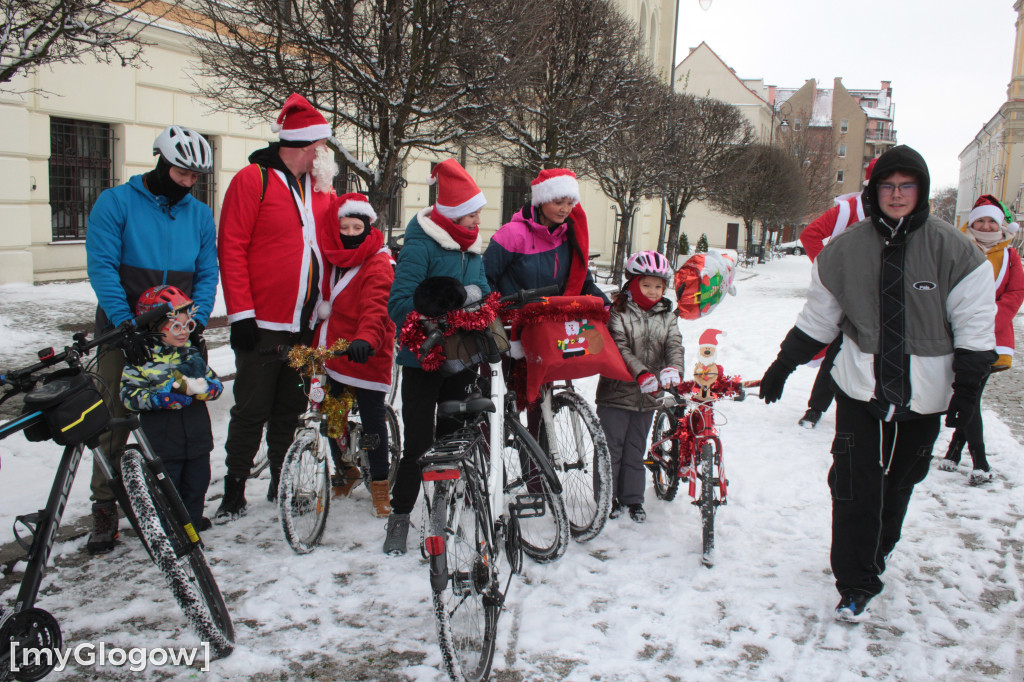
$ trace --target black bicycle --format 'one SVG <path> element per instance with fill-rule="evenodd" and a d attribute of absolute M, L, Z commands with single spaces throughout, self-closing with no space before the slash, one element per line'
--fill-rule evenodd
<path fill-rule="evenodd" d="M 60 650 L 63 638 L 56 617 L 34 605 L 75 476 L 85 450 L 89 449 L 151 558 L 162 573 L 190 625 L 217 657 L 227 656 L 233 649 L 234 632 L 230 615 L 203 552 L 203 544 L 177 492 L 141 428 L 138 415 L 112 419 L 94 377 L 81 362 L 90 349 L 105 344 L 137 345 L 141 336 L 138 331 L 171 311 L 163 305 L 89 341 L 84 333 L 74 334 L 72 343 L 59 353 L 50 348 L 39 351 L 39 363 L 0 374 L 4 392 L 0 404 L 17 394 L 25 394 L 23 415 L 0 425 L 0 440 L 22 431 L 33 441 L 51 440 L 65 447 L 44 510 L 15 517 L 14 538 L 27 552 L 25 572 L 14 605 L 0 609 L 0 680 L 39 680 L 51 672 L 58 659 L 54 654 L 27 657 L 34 665 L 16 665 L 20 670 L 12 673 L 11 651 Z M 129 428 L 137 441 L 123 450 L 120 473 L 98 446 L 99 436 L 116 428 Z M 45 371 L 63 363 L 67 367 Z M 19 535 L 19 524 L 28 536 Z"/>

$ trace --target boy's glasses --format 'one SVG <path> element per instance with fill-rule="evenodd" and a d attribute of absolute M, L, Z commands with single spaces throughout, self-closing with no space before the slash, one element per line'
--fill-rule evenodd
<path fill-rule="evenodd" d="M 907 195 L 917 191 L 918 185 L 915 183 L 905 183 L 897 185 L 890 183 L 880 183 L 878 186 L 879 195 L 892 195 L 896 189 L 899 189 L 901 195 Z"/>
<path fill-rule="evenodd" d="M 190 333 L 194 331 L 196 327 L 195 319 L 189 318 L 184 324 L 178 321 L 173 322 L 167 327 L 172 333 L 177 334 L 184 332 Z"/>

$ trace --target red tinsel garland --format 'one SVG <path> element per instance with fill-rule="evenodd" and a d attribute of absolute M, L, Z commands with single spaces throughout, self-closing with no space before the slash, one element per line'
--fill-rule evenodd
<path fill-rule="evenodd" d="M 448 312 L 444 317 L 446 323 L 443 332 L 445 338 L 461 331 L 475 331 L 487 328 L 498 315 L 500 294 L 493 292 L 488 295 L 477 309 L 470 311 L 463 309 Z M 411 311 L 403 323 L 399 337 L 400 344 L 411 351 L 426 371 L 436 371 L 444 364 L 445 358 L 443 344 L 439 344 L 430 349 L 425 357 L 421 357 L 420 348 L 428 336 L 422 325 L 422 316 L 415 311 Z"/>

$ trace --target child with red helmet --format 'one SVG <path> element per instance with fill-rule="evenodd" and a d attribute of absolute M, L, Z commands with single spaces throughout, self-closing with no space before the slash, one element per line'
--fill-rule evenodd
<path fill-rule="evenodd" d="M 190 334 L 197 327 L 193 315 L 197 312 L 194 302 L 177 287 L 162 285 L 144 291 L 136 306 L 136 316 L 166 303 L 172 312 L 154 324 L 150 333 L 151 359 L 140 365 L 126 364 L 122 374 L 120 396 L 126 408 L 139 413 L 141 425 L 156 454 L 160 457 L 196 528 L 203 531 L 211 525 L 203 515 L 203 507 L 211 476 L 210 455 L 213 448 L 212 426 L 205 401 L 216 399 L 223 390 L 222 382 L 203 359 L 199 349 L 191 345 Z"/>
<path fill-rule="evenodd" d="M 622 291 L 612 303 L 608 329 L 635 381 L 630 382 L 600 377 L 596 396 L 597 410 L 612 458 L 613 506 L 610 518 L 617 518 L 626 507 L 633 522 L 643 523 L 647 517 L 643 507 L 645 483 L 644 450 L 657 404 L 651 394 L 662 388 L 680 384 L 684 355 L 681 336 L 671 301 L 663 296 L 671 282 L 673 272 L 665 256 L 655 251 L 641 251 L 630 256 L 625 267 L 628 278 Z"/>

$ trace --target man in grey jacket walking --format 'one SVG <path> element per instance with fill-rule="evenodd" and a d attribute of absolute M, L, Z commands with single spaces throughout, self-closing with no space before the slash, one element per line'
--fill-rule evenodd
<path fill-rule="evenodd" d="M 768 404 L 780 399 L 787 376 L 841 333 L 841 345 L 831 375 L 836 387 L 836 433 L 832 447 L 833 461 L 828 480 L 833 499 L 831 565 L 841 599 L 835 613 L 838 620 L 861 621 L 868 602 L 881 591 L 886 558 L 896 545 L 914 486 L 927 475 L 943 411 L 947 427 L 968 423 L 976 408 L 978 389 L 996 357 L 994 331 L 995 304 L 991 267 L 969 241 L 949 224 L 929 214 L 929 173 L 924 159 L 910 147 L 897 146 L 878 158 L 865 194 L 872 216 L 846 229 L 826 246 L 814 263 L 807 302 L 763 378 L 760 395 Z"/>

